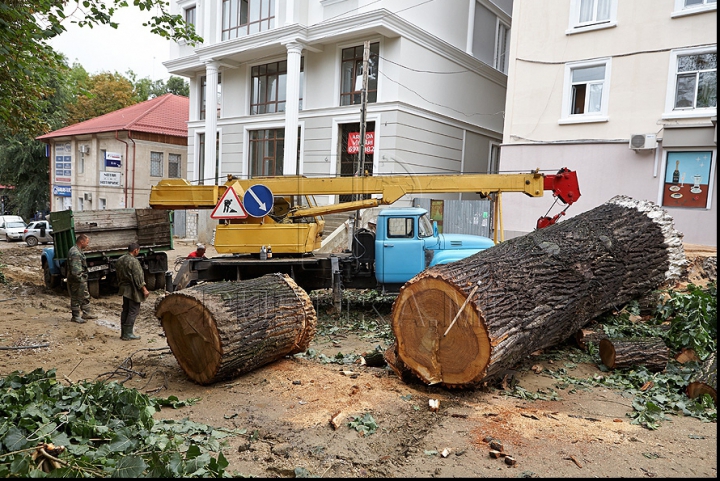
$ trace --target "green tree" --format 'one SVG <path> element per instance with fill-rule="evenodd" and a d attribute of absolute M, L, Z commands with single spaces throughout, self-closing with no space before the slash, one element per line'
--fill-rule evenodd
<path fill-rule="evenodd" d="M 130 80 L 118 73 L 103 72 L 99 74 L 89 76 L 86 84 L 81 86 L 74 101 L 66 106 L 68 116 L 67 120 L 70 125 L 100 116 L 129 106 L 139 102 L 135 92 L 135 88 Z"/>
<path fill-rule="evenodd" d="M 48 40 L 64 32 L 67 22 L 78 23 L 80 27 L 106 24 L 116 29 L 119 25 L 112 20 L 117 9 L 132 6 L 138 9 L 157 12 L 145 25 L 154 33 L 175 41 L 183 39 L 192 45 L 203 40 L 195 32 L 193 26 L 186 23 L 180 15 L 171 15 L 168 9 L 169 3 L 164 0 L 87 0 L 3 0 L 0 4 L 0 100 L 0 124 L 11 134 L 23 133 L 32 137 L 46 132 L 51 129 L 43 110 L 43 101 L 53 94 L 50 78 L 62 65 L 62 57 L 47 44 Z M 66 13 L 72 11 L 74 16 L 80 15 L 81 20 L 71 20 Z"/>
<path fill-rule="evenodd" d="M 176 95 L 182 96 L 189 97 L 189 86 L 188 81 L 180 77 L 174 76 L 170 76 L 166 83 L 167 92 L 172 93 Z"/>

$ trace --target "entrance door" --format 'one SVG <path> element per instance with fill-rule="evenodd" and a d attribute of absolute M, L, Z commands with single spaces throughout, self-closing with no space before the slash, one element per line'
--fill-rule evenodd
<path fill-rule="evenodd" d="M 356 134 L 360 132 L 360 122 L 356 123 L 344 124 L 340 126 L 341 130 L 340 166 L 339 171 L 341 177 L 353 176 L 357 174 L 360 175 L 360 153 L 355 151 L 355 145 L 349 145 L 349 139 L 352 134 Z M 364 169 L 369 175 L 373 175 L 373 165 L 374 153 L 367 153 L 367 145 L 366 147 Z M 348 202 L 354 200 L 352 194 L 339 195 L 339 202 Z M 374 122 L 367 122 L 366 127 L 366 132 L 374 132 L 375 126 Z M 362 198 L 370 198 L 370 195 L 366 195 Z"/>

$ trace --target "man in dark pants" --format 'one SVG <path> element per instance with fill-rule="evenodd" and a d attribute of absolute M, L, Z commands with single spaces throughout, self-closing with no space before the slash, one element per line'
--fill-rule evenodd
<path fill-rule="evenodd" d="M 123 296 L 123 305 L 121 317 L 121 340 L 135 340 L 140 339 L 140 336 L 135 335 L 133 331 L 136 318 L 139 313 L 141 303 L 149 296 L 149 292 L 146 288 L 144 278 L 142 266 L 136 258 L 140 251 L 140 247 L 138 243 L 133 242 L 128 247 L 128 252 L 124 255 L 116 262 L 115 266 L 119 287 L 119 294 Z"/>
<path fill-rule="evenodd" d="M 71 300 L 72 322 L 81 323 L 85 323 L 87 319 L 97 319 L 96 315 L 92 313 L 89 307 L 90 297 L 87 285 L 88 277 L 88 269 L 86 259 L 83 252 L 88 246 L 90 242 L 89 237 L 85 234 L 79 234 L 76 239 L 76 244 L 68 250 L 67 266 L 68 270 L 67 277 L 67 284 Z"/>

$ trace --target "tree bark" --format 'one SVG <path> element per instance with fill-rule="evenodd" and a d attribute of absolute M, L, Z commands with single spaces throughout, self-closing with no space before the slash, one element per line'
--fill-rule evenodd
<path fill-rule="evenodd" d="M 465 259 L 426 270 L 404 284 L 393 306 L 392 326 L 397 342 L 396 357 L 425 383 L 456 387 L 470 386 L 497 376 L 534 351 L 555 345 L 566 339 L 597 316 L 650 291 L 668 280 L 680 278 L 686 266 L 681 234 L 674 229 L 672 219 L 665 211 L 650 202 L 617 196 L 606 203 L 563 222 L 504 242 Z M 449 327 L 464 304 L 461 314 L 448 332 Z"/>
<path fill-rule="evenodd" d="M 316 332 L 317 318 L 310 298 L 289 276 L 282 274 L 271 274 L 247 281 L 206 283 L 169 294 L 156 304 L 155 315 L 161 321 L 168 343 L 180 366 L 193 381 L 204 385 L 232 378 L 291 354 L 305 351 Z"/>
<path fill-rule="evenodd" d="M 695 398 L 703 394 L 709 394 L 717 405 L 717 395 L 716 391 L 717 383 L 717 366 L 716 353 L 712 353 L 704 362 L 700 372 L 693 377 L 686 390 L 688 397 Z"/>
<path fill-rule="evenodd" d="M 669 350 L 662 338 L 644 338 L 642 339 L 604 339 L 600 341 L 599 350 L 600 357 L 604 365 L 611 369 L 622 369 L 643 366 L 653 372 L 659 372 L 665 369 L 669 358 Z"/>

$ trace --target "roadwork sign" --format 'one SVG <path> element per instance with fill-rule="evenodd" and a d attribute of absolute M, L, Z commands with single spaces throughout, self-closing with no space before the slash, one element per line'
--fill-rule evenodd
<path fill-rule="evenodd" d="M 237 194 L 233 188 L 227 188 L 227 189 L 221 198 L 211 214 L 211 218 L 216 219 L 244 219 L 248 216 L 239 199 Z"/>

